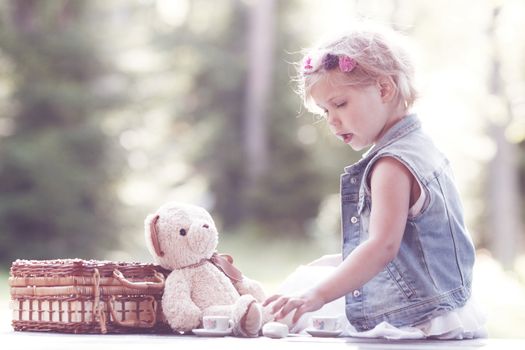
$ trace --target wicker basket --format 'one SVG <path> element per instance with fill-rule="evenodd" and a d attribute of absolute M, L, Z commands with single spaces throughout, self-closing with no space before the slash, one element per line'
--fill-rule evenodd
<path fill-rule="evenodd" d="M 60 259 L 58 260 L 17 260 L 12 264 L 9 281 L 11 296 L 12 324 L 15 331 L 48 331 L 72 333 L 163 333 L 171 331 L 164 319 L 161 308 L 161 301 L 165 278 L 169 272 L 156 265 L 151 264 L 72 259 Z"/>

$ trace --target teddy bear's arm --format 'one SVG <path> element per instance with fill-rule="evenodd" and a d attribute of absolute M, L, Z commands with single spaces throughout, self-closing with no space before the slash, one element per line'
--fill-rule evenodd
<path fill-rule="evenodd" d="M 256 281 L 250 279 L 244 276 L 242 280 L 234 283 L 235 288 L 236 288 L 240 295 L 250 294 L 259 302 L 263 302 L 266 297 L 263 289 L 261 285 Z"/>
<path fill-rule="evenodd" d="M 189 331 L 200 326 L 202 314 L 202 310 L 195 304 L 191 298 L 191 286 L 182 273 L 178 271 L 171 272 L 166 281 L 162 302 L 162 306 L 165 317 L 172 329 L 180 332 Z"/>

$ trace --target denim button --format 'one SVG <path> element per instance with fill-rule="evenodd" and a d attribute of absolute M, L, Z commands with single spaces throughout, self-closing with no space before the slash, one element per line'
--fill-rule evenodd
<path fill-rule="evenodd" d="M 357 178 L 356 177 L 352 177 L 350 180 L 351 184 L 356 184 L 357 182 Z"/>
<path fill-rule="evenodd" d="M 352 224 L 356 224 L 358 222 L 358 218 L 354 216 L 350 218 L 350 220 Z"/>
<path fill-rule="evenodd" d="M 362 293 L 358 290 L 354 290 L 353 292 L 353 296 L 356 298 L 360 296 L 361 294 Z"/>

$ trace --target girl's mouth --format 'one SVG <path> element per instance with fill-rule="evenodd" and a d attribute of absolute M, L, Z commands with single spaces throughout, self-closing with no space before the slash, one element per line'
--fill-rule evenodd
<path fill-rule="evenodd" d="M 353 135 L 352 133 L 348 133 L 346 134 L 340 134 L 339 136 L 345 144 L 346 144 L 350 143 L 353 137 Z"/>

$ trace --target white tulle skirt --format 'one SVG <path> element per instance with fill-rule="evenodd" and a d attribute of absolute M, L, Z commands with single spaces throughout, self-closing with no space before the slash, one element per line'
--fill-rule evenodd
<path fill-rule="evenodd" d="M 464 306 L 437 317 L 417 326 L 405 327 L 395 327 L 386 322 L 382 322 L 373 329 L 359 333 L 348 321 L 345 314 L 345 306 L 344 297 L 323 306 L 319 311 L 306 314 L 292 327 L 291 322 L 291 314 L 283 321 L 291 327 L 291 333 L 301 333 L 312 326 L 311 316 L 329 316 L 338 317 L 340 325 L 343 330 L 343 335 L 355 337 L 397 339 L 422 339 L 426 338 L 441 339 L 467 339 L 487 337 L 485 326 L 486 318 L 472 298 Z M 281 294 L 292 294 L 297 293 L 311 286 L 327 276 L 336 267 L 328 266 L 300 266 L 283 282 L 278 291 Z"/>

